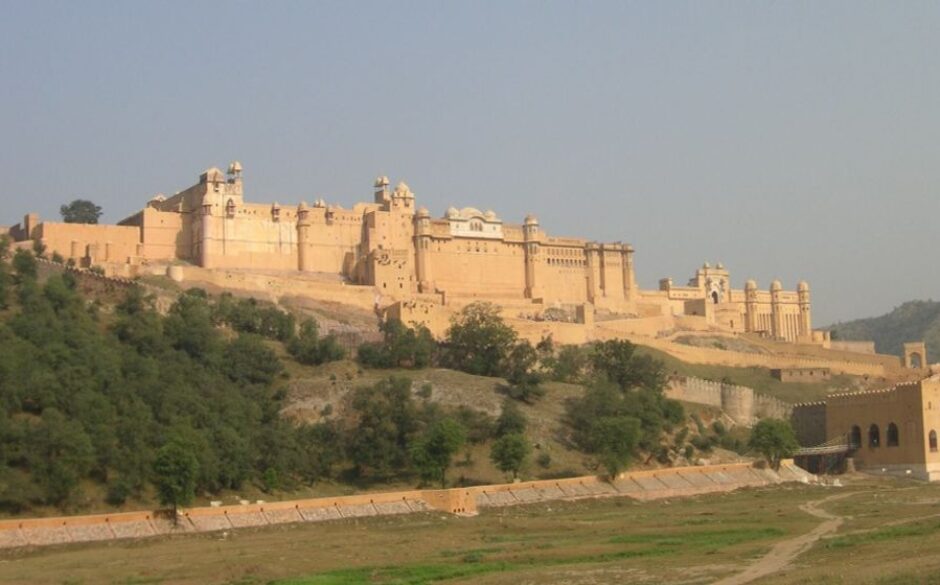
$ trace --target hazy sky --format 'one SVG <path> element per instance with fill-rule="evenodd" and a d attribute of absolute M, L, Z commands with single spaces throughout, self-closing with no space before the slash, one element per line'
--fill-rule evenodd
<path fill-rule="evenodd" d="M 791 289 L 800 278 L 811 281 L 816 324 L 882 313 L 907 299 L 936 297 L 940 284 L 940 2 L 502 2 L 453 2 L 3 2 L 0 20 L 0 224 L 13 224 L 30 209 L 53 219 L 60 204 L 79 196 L 103 205 L 107 222 L 132 213 L 156 192 L 171 194 L 193 183 L 204 168 L 243 162 L 248 200 L 292 203 L 321 197 L 346 205 L 369 198 L 376 174 L 407 181 L 421 203 L 439 217 L 449 205 L 492 208 L 507 222 L 534 211 L 548 233 L 633 243 L 640 285 L 651 288 L 665 275 L 683 283 L 704 260 L 726 264 L 737 288 L 752 276 L 764 289 L 776 277 Z"/>

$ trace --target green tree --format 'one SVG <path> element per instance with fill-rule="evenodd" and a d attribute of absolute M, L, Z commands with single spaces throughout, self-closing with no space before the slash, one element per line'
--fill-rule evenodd
<path fill-rule="evenodd" d="M 64 504 L 78 487 L 80 482 L 94 464 L 94 451 L 91 441 L 78 420 L 70 419 L 56 408 L 46 408 L 42 414 L 41 423 L 30 431 L 28 442 L 28 455 L 29 467 L 33 474 L 33 479 L 42 491 L 44 501 L 50 504 Z"/>
<path fill-rule="evenodd" d="M 774 470 L 778 470 L 782 459 L 790 456 L 800 447 L 791 425 L 788 421 L 777 419 L 762 419 L 752 428 L 749 446 L 763 455 L 769 464 Z"/>
<path fill-rule="evenodd" d="M 538 361 L 538 355 L 535 349 L 527 340 L 523 340 L 513 347 L 506 359 L 505 374 L 508 385 L 507 391 L 510 397 L 529 403 L 533 402 L 544 395 L 544 390 L 541 386 L 542 376 L 536 369 Z"/>
<path fill-rule="evenodd" d="M 207 293 L 200 289 L 190 289 L 179 296 L 177 300 L 171 307 L 168 315 L 164 322 L 166 336 L 173 347 L 184 352 L 194 359 L 207 364 L 212 363 L 219 357 L 222 347 L 222 339 L 213 325 Z"/>
<path fill-rule="evenodd" d="M 596 456 L 610 478 L 614 479 L 621 471 L 627 467 L 637 447 L 640 430 L 640 421 L 634 418 L 625 416 L 606 416 L 599 418 L 591 427 L 591 439 Z"/>
<path fill-rule="evenodd" d="M 512 434 L 519 434 L 524 433 L 527 423 L 525 416 L 516 402 L 507 399 L 503 401 L 501 413 L 496 422 L 496 435 L 500 437 Z"/>
<path fill-rule="evenodd" d="M 13 258 L 12 265 L 16 275 L 16 280 L 19 284 L 25 280 L 35 280 L 38 275 L 38 264 L 34 255 L 30 251 L 20 248 L 15 251 Z"/>
<path fill-rule="evenodd" d="M 300 363 L 308 365 L 317 365 L 333 361 L 341 360 L 345 355 L 345 350 L 339 343 L 335 335 L 330 334 L 320 339 L 318 323 L 312 319 L 306 319 L 301 324 L 299 334 L 288 342 L 287 348 L 292 357 Z"/>
<path fill-rule="evenodd" d="M 446 472 L 451 465 L 453 457 L 465 443 L 466 437 L 465 431 L 461 425 L 452 419 L 446 418 L 435 423 L 420 437 L 411 446 L 411 458 L 423 479 L 430 480 L 438 480 L 442 489 L 446 487 Z"/>
<path fill-rule="evenodd" d="M 80 199 L 76 199 L 67 204 L 60 206 L 60 213 L 64 222 L 66 223 L 97 224 L 102 213 L 101 207 L 88 200 Z"/>
<path fill-rule="evenodd" d="M 412 328 L 405 325 L 398 319 L 389 319 L 380 325 L 383 335 L 383 341 L 378 343 L 372 342 L 365 343 L 360 346 L 357 353 L 358 361 L 366 366 L 377 368 L 389 368 L 402 367 L 420 369 L 431 365 L 436 348 L 436 344 L 429 330 L 424 326 L 419 324 Z"/>
<path fill-rule="evenodd" d="M 499 308 L 491 303 L 478 302 L 469 305 L 452 318 L 450 327 L 447 331 L 445 361 L 450 367 L 472 374 L 487 376 L 502 376 L 505 372 L 505 362 L 517 339 L 515 331 L 504 322 L 499 314 Z"/>
<path fill-rule="evenodd" d="M 578 383 L 583 380 L 584 374 L 589 362 L 589 351 L 584 347 L 576 345 L 564 345 L 558 350 L 557 355 L 553 355 L 546 358 L 545 363 L 546 368 L 550 373 L 551 379 L 562 382 L 573 383 Z"/>
<path fill-rule="evenodd" d="M 371 386 L 358 388 L 353 392 L 351 403 L 353 421 L 348 431 L 347 450 L 359 476 L 370 474 L 381 477 L 388 476 L 392 471 L 406 468 L 408 463 L 408 449 L 412 436 L 417 428 L 417 416 L 411 393 L 411 379 L 391 376 Z"/>
<path fill-rule="evenodd" d="M 525 463 L 530 453 L 530 449 L 529 444 L 524 435 L 520 433 L 512 433 L 501 437 L 492 445 L 490 457 L 496 467 L 503 472 L 511 473 L 514 481 L 517 477 L 519 472 Z"/>
<path fill-rule="evenodd" d="M 636 355 L 636 346 L 627 340 L 616 339 L 597 343 L 593 346 L 591 356 L 591 363 L 595 374 L 606 378 L 620 387 L 624 391 L 636 388 L 644 388 L 655 391 L 660 392 L 665 384 L 665 371 L 662 363 L 647 355 Z"/>
<path fill-rule="evenodd" d="M 195 496 L 196 482 L 199 471 L 199 463 L 191 445 L 179 438 L 173 437 L 157 452 L 153 467 L 155 478 L 155 483 L 161 504 L 172 506 L 174 514 L 174 523 L 178 518 L 178 508 L 190 503 Z"/>
<path fill-rule="evenodd" d="M 270 384 L 283 368 L 281 363 L 273 349 L 267 346 L 260 336 L 251 334 L 242 334 L 237 338 L 229 343 L 224 352 L 223 367 L 229 378 L 236 382 L 246 384 Z"/>

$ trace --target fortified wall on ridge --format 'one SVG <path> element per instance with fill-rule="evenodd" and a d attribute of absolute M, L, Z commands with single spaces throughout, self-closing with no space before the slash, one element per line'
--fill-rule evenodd
<path fill-rule="evenodd" d="M 441 306 L 459 307 L 475 300 L 491 300 L 527 319 L 541 320 L 549 307 L 579 324 L 592 323 L 596 314 L 606 320 L 636 319 L 643 332 L 655 334 L 675 328 L 677 318 L 685 328 L 715 328 L 734 333 L 750 332 L 781 341 L 828 344 L 826 333 L 812 331 L 809 285 L 802 281 L 795 291 L 784 291 L 778 280 L 765 292 L 750 280 L 742 290 L 731 289 L 729 272 L 722 266 L 705 264 L 685 286 L 675 286 L 670 278 L 661 280 L 659 290 L 640 290 L 636 284 L 633 247 L 628 244 L 549 235 L 531 214 L 520 223 L 504 222 L 494 211 L 452 207 L 438 219 L 416 204 L 416 197 L 403 181 L 392 189 L 386 176 L 375 180 L 372 201 L 345 208 L 320 200 L 289 205 L 246 201 L 242 165 L 233 161 L 226 174 L 216 167 L 201 173 L 197 183 L 169 197 L 155 195 L 142 210 L 113 225 L 85 225 L 40 221 L 36 214 L 28 214 L 21 223 L 5 231 L 21 246 L 40 241 L 48 250 L 81 266 L 100 266 L 110 274 L 129 277 L 163 271 L 181 265 L 173 274 L 185 274 L 185 267 L 232 274 L 259 273 L 296 277 L 319 275 L 343 284 L 354 298 L 353 288 L 367 288 L 376 305 L 406 319 L 424 319 L 433 331 L 452 311 L 440 311 Z"/>

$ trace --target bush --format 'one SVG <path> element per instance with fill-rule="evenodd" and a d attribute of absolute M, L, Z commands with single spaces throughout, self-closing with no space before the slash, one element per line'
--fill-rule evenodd
<path fill-rule="evenodd" d="M 416 369 L 426 368 L 431 365 L 435 354 L 437 345 L 428 329 L 422 325 L 417 325 L 413 328 L 405 326 L 399 319 L 389 319 L 380 325 L 383 335 L 383 341 L 378 343 L 374 342 L 364 343 L 358 348 L 357 359 L 364 366 L 376 368 L 391 368 L 402 367 Z"/>
<path fill-rule="evenodd" d="M 548 469 L 552 463 L 552 459 L 550 454 L 546 452 L 542 452 L 536 459 L 537 464 L 544 469 Z"/>
<path fill-rule="evenodd" d="M 527 424 L 526 418 L 517 404 L 510 400 L 504 400 L 502 406 L 502 411 L 496 422 L 495 435 L 501 437 L 510 434 L 524 434 Z"/>
<path fill-rule="evenodd" d="M 331 334 L 321 339 L 319 335 L 319 327 L 317 322 L 311 319 L 307 319 L 301 324 L 299 334 L 291 339 L 287 345 L 288 353 L 298 362 L 307 365 L 319 365 L 328 362 L 342 360 L 345 356 L 345 350 L 338 342 L 335 336 Z"/>

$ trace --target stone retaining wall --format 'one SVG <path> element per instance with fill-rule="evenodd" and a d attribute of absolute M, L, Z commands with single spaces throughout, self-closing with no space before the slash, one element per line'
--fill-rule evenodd
<path fill-rule="evenodd" d="M 684 496 L 797 481 L 810 482 L 810 476 L 787 460 L 778 472 L 742 464 L 690 467 L 624 473 L 611 483 L 593 476 L 438 490 L 418 490 L 230 506 L 190 508 L 180 511 L 178 526 L 173 525 L 171 514 L 166 511 L 150 511 L 65 517 L 13 519 L 0 521 L 0 549 L 148 537 L 176 533 L 205 532 L 299 522 L 311 522 L 434 511 L 473 516 L 479 509 L 549 501 L 600 497 L 623 496 L 641 500 Z"/>

